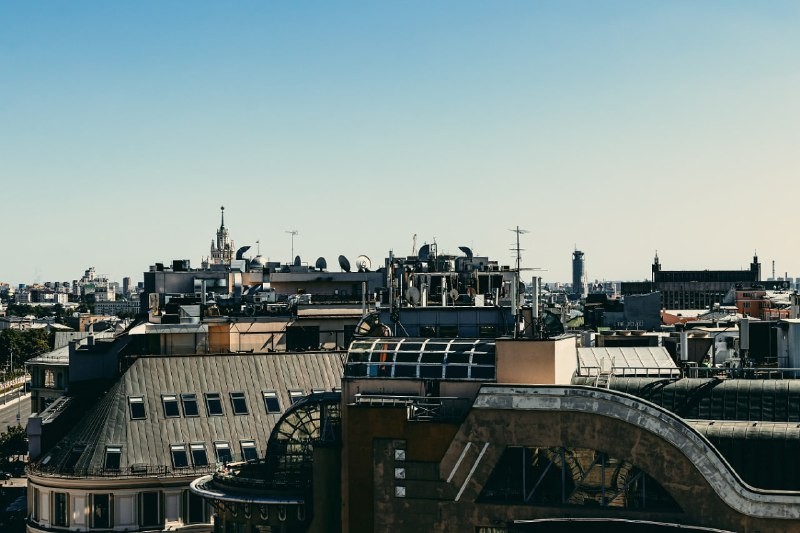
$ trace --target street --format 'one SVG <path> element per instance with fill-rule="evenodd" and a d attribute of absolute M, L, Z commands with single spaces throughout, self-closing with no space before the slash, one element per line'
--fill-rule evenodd
<path fill-rule="evenodd" d="M 19 390 L 0 396 L 0 432 L 4 432 L 8 426 L 19 425 L 26 427 L 27 419 L 31 412 L 30 405 L 30 393 L 24 393 Z M 19 420 L 16 418 L 19 411 Z"/>

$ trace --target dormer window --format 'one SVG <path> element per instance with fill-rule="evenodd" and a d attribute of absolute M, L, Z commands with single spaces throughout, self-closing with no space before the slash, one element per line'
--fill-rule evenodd
<path fill-rule="evenodd" d="M 146 412 L 145 407 L 144 400 L 142 396 L 133 396 L 128 398 L 130 414 L 130 418 L 133 420 L 146 419 Z"/>
<path fill-rule="evenodd" d="M 180 417 L 180 413 L 177 396 L 173 394 L 169 394 L 165 395 L 162 395 L 162 401 L 164 412 L 164 416 L 168 418 Z"/>

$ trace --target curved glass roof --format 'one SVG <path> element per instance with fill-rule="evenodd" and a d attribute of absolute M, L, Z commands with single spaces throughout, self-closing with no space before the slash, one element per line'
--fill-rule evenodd
<path fill-rule="evenodd" d="M 451 338 L 383 338 L 356 339 L 350 345 L 344 376 L 354 378 L 394 378 L 485 381 L 495 379 L 495 339 Z"/>

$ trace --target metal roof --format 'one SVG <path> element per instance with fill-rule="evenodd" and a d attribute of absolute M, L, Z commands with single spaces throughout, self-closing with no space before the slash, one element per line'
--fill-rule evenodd
<path fill-rule="evenodd" d="M 678 375 L 679 371 L 666 348 L 662 347 L 588 347 L 578 348 L 579 370 L 581 375 L 596 373 L 598 369 L 604 372 L 613 371 L 614 375 L 656 375 L 673 374 Z"/>
<path fill-rule="evenodd" d="M 110 477 L 140 475 L 192 475 L 213 469 L 215 458 L 213 442 L 227 442 L 234 458 L 240 455 L 240 440 L 254 440 L 259 457 L 263 457 L 270 432 L 281 415 L 291 404 L 289 391 L 331 390 L 341 386 L 342 365 L 340 352 L 306 352 L 235 355 L 152 356 L 139 358 L 86 416 L 51 450 L 31 468 L 39 474 L 86 477 Z M 172 464 L 171 445 L 188 445 L 204 443 L 210 466 L 198 469 L 175 469 Z M 174 395 L 180 404 L 182 394 L 196 394 L 198 416 L 186 416 L 181 403 L 177 417 L 166 417 L 161 395 Z M 223 412 L 221 416 L 208 415 L 203 393 L 219 393 Z M 120 447 L 119 468 L 105 469 L 106 446 Z M 248 414 L 233 414 L 232 392 L 244 393 Z M 274 391 L 280 403 L 280 412 L 267 413 L 263 391 Z M 132 419 L 129 401 L 132 397 L 143 401 L 146 415 L 145 419 Z"/>
<path fill-rule="evenodd" d="M 687 378 L 679 379 L 632 377 L 615 377 L 608 383 L 612 389 L 634 395 L 654 403 L 686 419 L 773 422 L 800 422 L 800 380 L 782 379 L 743 379 Z M 580 376 L 572 379 L 572 384 L 592 384 L 595 378 Z"/>

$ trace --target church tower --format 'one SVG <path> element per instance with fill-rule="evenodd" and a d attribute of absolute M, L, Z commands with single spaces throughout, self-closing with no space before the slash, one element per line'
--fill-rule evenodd
<path fill-rule="evenodd" d="M 234 243 L 229 237 L 229 230 L 225 227 L 224 220 L 224 205 L 221 208 L 221 223 L 219 228 L 216 233 L 216 242 L 212 239 L 210 251 L 210 259 L 209 263 L 213 265 L 218 264 L 224 264 L 229 265 L 233 259 L 234 249 Z"/>

